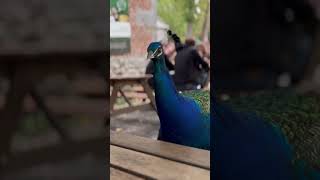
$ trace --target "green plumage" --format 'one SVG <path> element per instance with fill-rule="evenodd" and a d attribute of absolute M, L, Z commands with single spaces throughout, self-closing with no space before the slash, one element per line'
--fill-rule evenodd
<path fill-rule="evenodd" d="M 181 94 L 184 96 L 193 99 L 200 107 L 202 111 L 202 113 L 209 114 L 210 112 L 210 91 L 207 91 L 196 90 L 192 91 L 186 91 Z"/>
<path fill-rule="evenodd" d="M 308 164 L 317 169 L 320 168 L 320 97 L 315 95 L 298 95 L 292 91 L 284 90 L 278 90 L 280 91 L 264 92 L 260 92 L 254 95 L 232 98 L 224 102 L 232 106 L 236 111 L 245 112 L 254 112 L 259 116 L 272 123 L 279 126 L 284 133 L 288 141 L 294 149 L 296 160 L 303 160 Z"/>

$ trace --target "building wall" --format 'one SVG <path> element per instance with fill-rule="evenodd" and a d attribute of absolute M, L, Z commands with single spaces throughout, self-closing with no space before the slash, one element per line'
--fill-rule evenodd
<path fill-rule="evenodd" d="M 141 56 L 146 54 L 146 49 L 148 45 L 154 38 L 154 31 L 151 24 L 156 22 L 157 21 L 153 20 L 156 16 L 156 11 L 155 0 L 129 0 L 129 21 L 131 25 L 131 51 L 130 55 L 137 56 Z"/>
<path fill-rule="evenodd" d="M 131 49 L 130 53 L 121 55 L 114 55 L 110 57 L 110 76 L 132 76 L 141 75 L 145 73 L 145 69 L 149 61 L 146 58 L 146 49 L 150 42 L 156 39 L 157 30 L 152 27 L 156 26 L 157 13 L 156 10 L 156 0 L 129 0 L 129 20 L 131 28 L 131 41 L 130 43 Z"/>

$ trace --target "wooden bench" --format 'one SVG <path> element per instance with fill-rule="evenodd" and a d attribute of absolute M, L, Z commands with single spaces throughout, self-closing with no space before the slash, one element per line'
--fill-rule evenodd
<path fill-rule="evenodd" d="M 110 175 L 111 179 L 166 179 L 202 179 L 200 180 L 210 179 L 210 151 L 187 147 L 175 144 L 164 142 L 118 132 L 110 131 Z"/>
<path fill-rule="evenodd" d="M 94 119 L 100 119 L 105 116 L 106 112 L 106 107 L 108 107 L 108 103 L 106 106 L 106 100 L 104 99 L 92 99 L 75 96 L 76 97 L 54 96 L 46 96 L 42 98 L 48 109 L 50 109 L 51 113 L 54 115 L 85 115 L 90 117 Z M 23 103 L 23 112 L 34 112 L 39 111 L 39 107 L 37 107 L 37 104 L 31 96 L 26 96 Z M 3 109 L 5 105 L 5 96 L 0 95 L 0 109 Z"/>
<path fill-rule="evenodd" d="M 111 77 L 110 80 L 110 86 L 112 86 L 112 92 L 110 98 L 110 113 L 111 115 L 115 115 L 123 113 L 128 113 L 136 110 L 149 108 L 156 109 L 156 105 L 155 100 L 153 93 L 153 91 L 149 86 L 147 82 L 148 79 L 152 77 L 151 75 L 141 75 L 143 76 L 127 77 L 129 76 L 123 77 Z M 139 85 L 143 87 L 144 92 L 150 100 L 150 104 L 146 104 L 134 106 L 132 104 L 129 100 L 127 94 L 123 92 L 122 88 L 128 85 Z M 129 106 L 129 107 L 119 109 L 115 110 L 114 106 L 118 97 L 118 93 L 120 93 L 121 97 L 123 97 L 126 102 Z"/>

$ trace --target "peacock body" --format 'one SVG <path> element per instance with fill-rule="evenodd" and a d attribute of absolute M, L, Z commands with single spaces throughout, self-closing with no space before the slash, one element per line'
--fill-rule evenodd
<path fill-rule="evenodd" d="M 210 150 L 210 139 L 213 139 L 211 161 L 213 169 L 213 179 L 232 180 L 236 179 L 255 180 L 320 180 L 320 98 L 315 96 L 303 96 L 289 91 L 273 92 L 264 92 L 251 96 L 235 98 L 222 102 L 211 96 L 209 91 L 192 91 L 181 93 L 177 91 L 166 67 L 160 42 L 152 42 L 148 48 L 148 57 L 154 62 L 154 85 L 157 110 L 160 121 L 159 140 Z"/>
<path fill-rule="evenodd" d="M 213 108 L 216 113 L 213 125 L 214 147 L 215 147 L 213 161 L 216 168 L 215 178 L 231 179 L 237 177 L 243 177 L 240 179 L 279 179 L 320 180 L 320 98 L 316 96 L 299 95 L 288 89 L 268 92 L 261 92 L 254 95 L 235 98 L 231 98 L 223 103 L 213 100 Z"/>
<path fill-rule="evenodd" d="M 148 52 L 154 64 L 154 78 L 155 96 L 157 108 L 157 112 L 159 117 L 161 126 L 159 131 L 159 135 L 158 139 L 161 140 L 178 144 L 210 150 L 210 98 L 208 92 L 198 91 L 192 91 L 184 93 L 178 93 L 166 67 L 161 45 L 159 42 L 154 42 L 149 45 Z"/>

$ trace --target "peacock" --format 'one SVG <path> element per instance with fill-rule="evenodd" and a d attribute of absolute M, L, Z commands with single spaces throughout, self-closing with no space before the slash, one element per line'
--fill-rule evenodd
<path fill-rule="evenodd" d="M 210 148 L 210 108 L 209 93 L 204 91 L 190 91 L 182 93 L 178 92 L 170 75 L 166 67 L 162 46 L 160 42 L 152 42 L 147 49 L 148 57 L 154 64 L 154 71 L 153 75 L 154 81 L 155 96 L 157 111 L 160 121 L 160 126 L 158 138 L 160 140 L 183 145 L 198 148 L 209 150 Z"/>
<path fill-rule="evenodd" d="M 320 180 L 320 97 L 315 95 L 302 95 L 298 94 L 291 89 L 280 89 L 282 90 L 263 91 L 250 95 L 236 97 L 223 101 L 219 101 L 213 96 L 211 100 L 213 112 L 213 126 L 212 130 L 213 144 L 213 155 L 211 160 L 215 171 L 212 176 L 216 179 L 257 179 Z"/>
<path fill-rule="evenodd" d="M 148 48 L 148 57 L 154 64 L 155 95 L 158 115 L 160 120 L 159 140 L 170 142 L 203 149 L 212 150 L 211 161 L 213 169 L 212 179 L 232 180 L 236 179 L 255 180 L 279 180 L 320 180 L 320 97 L 312 95 L 300 95 L 291 90 L 266 91 L 249 96 L 234 98 L 224 101 L 220 101 L 214 96 L 210 96 L 210 92 L 198 90 L 178 93 L 164 63 L 163 52 L 160 42 L 152 42 Z M 176 40 L 180 40 L 176 35 L 168 33 Z M 210 147 L 210 138 L 213 142 Z"/>

